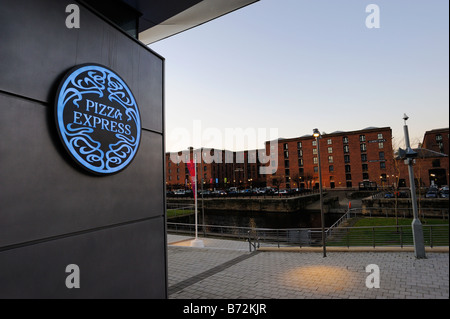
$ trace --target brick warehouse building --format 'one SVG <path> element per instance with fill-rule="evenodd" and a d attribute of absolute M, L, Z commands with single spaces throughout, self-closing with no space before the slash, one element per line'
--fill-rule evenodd
<path fill-rule="evenodd" d="M 265 176 L 260 174 L 259 169 L 262 165 L 258 159 L 260 150 L 255 150 L 236 152 L 231 151 L 206 148 L 198 149 L 189 148 L 188 150 L 172 153 L 166 153 L 166 185 L 168 190 L 185 189 L 192 189 L 191 181 L 186 162 L 193 160 L 195 155 L 197 159 L 197 180 L 198 186 L 203 180 L 203 189 L 225 189 L 231 187 L 245 188 L 254 187 L 264 187 L 266 181 Z"/>
<path fill-rule="evenodd" d="M 362 130 L 346 132 L 339 131 L 328 134 L 323 134 L 319 140 L 320 146 L 323 188 L 357 188 L 360 182 L 367 181 L 375 182 L 379 185 L 387 184 L 393 173 L 392 166 L 394 160 L 392 146 L 392 130 L 388 127 L 378 128 L 370 127 Z M 284 188 L 306 188 L 317 187 L 319 183 L 318 164 L 318 150 L 315 138 L 310 134 L 302 137 L 278 140 L 278 163 L 274 164 L 273 174 L 266 177 L 268 186 Z M 267 155 L 274 151 L 267 142 L 266 149 Z"/>
<path fill-rule="evenodd" d="M 442 128 L 440 129 L 436 129 L 425 132 L 425 133 L 421 147 L 427 149 L 444 154 L 449 155 L 449 128 Z"/>
<path fill-rule="evenodd" d="M 203 151 L 202 162 L 197 164 L 198 184 L 203 177 L 204 189 L 225 189 L 231 187 L 245 188 L 269 186 L 282 188 L 312 188 L 318 186 L 318 161 L 316 141 L 311 134 L 297 138 L 279 139 L 275 144 L 278 148 L 276 153 L 266 141 L 266 149 L 237 152 L 213 149 L 195 149 L 191 148 L 182 152 L 166 154 L 166 185 L 168 190 L 191 188 L 189 174 L 186 163 L 196 152 L 199 160 Z M 371 127 L 362 130 L 347 132 L 334 132 L 330 134 L 324 134 L 320 140 L 323 188 L 358 188 L 359 183 L 363 181 L 372 181 L 379 185 L 388 185 L 393 174 L 393 168 L 392 133 L 390 127 L 376 128 Z M 259 171 L 260 167 L 268 165 L 260 162 L 258 156 L 268 154 L 271 159 L 272 174 L 262 176 Z"/>
<path fill-rule="evenodd" d="M 414 174 L 416 186 L 425 187 L 429 187 L 432 183 L 439 186 L 448 185 L 449 181 L 449 128 L 444 128 L 442 129 L 436 129 L 425 132 L 423 142 L 420 147 L 412 150 L 418 153 L 414 166 Z M 403 160 L 397 160 L 395 168 L 395 174 L 400 187 L 406 186 L 409 187 L 409 180 L 407 167 L 403 162 Z"/>

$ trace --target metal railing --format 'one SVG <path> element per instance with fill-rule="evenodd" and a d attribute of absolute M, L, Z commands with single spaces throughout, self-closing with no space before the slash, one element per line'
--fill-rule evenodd
<path fill-rule="evenodd" d="M 275 229 L 242 227 L 207 225 L 199 225 L 199 232 L 203 232 L 204 236 L 241 240 L 249 242 L 250 249 L 262 246 L 275 246 L 279 247 L 286 246 L 310 247 L 321 246 L 321 229 L 317 228 Z M 326 230 L 326 246 L 342 246 L 346 247 L 365 246 L 377 247 L 382 246 L 394 246 L 401 247 L 413 245 L 413 239 L 411 226 L 405 225 L 393 226 L 335 227 L 332 231 Z M 440 224 L 438 225 L 423 225 L 425 245 L 430 247 L 443 246 L 449 246 L 449 224 Z M 191 224 L 175 223 L 168 222 L 167 224 L 169 233 L 185 234 L 190 235 L 195 234 L 195 225 Z"/>
<path fill-rule="evenodd" d="M 409 218 L 413 218 L 413 212 L 411 207 L 396 207 L 366 207 L 352 210 L 352 214 L 357 215 L 361 215 L 367 217 L 390 217 Z M 444 220 L 449 220 L 449 208 L 437 208 L 423 207 L 419 207 L 418 212 L 419 218 L 424 218 L 429 217 L 436 218 L 440 218 Z"/>
<path fill-rule="evenodd" d="M 401 247 L 413 245 L 413 237 L 411 225 L 401 225 L 397 226 L 375 226 L 353 227 L 341 227 L 333 232 L 332 236 L 327 237 L 327 246 L 345 246 L 349 247 L 362 246 L 369 246 L 373 247 L 386 246 L 394 246 Z M 449 246 L 449 224 L 443 224 L 441 225 L 422 225 L 424 234 L 425 246 L 433 247 L 440 246 Z"/>

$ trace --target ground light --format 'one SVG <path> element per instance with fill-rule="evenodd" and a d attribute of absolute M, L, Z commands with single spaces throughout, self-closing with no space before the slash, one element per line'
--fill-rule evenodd
<path fill-rule="evenodd" d="M 331 294 L 347 290 L 351 290 L 355 286 L 354 274 L 346 268 L 332 265 L 306 265 L 294 268 L 289 270 L 283 274 L 283 279 L 286 281 L 287 285 L 295 289 L 299 287 L 310 287 L 311 291 L 308 292 L 315 294 L 317 293 L 326 294 Z M 316 285 L 320 282 L 319 286 Z"/>

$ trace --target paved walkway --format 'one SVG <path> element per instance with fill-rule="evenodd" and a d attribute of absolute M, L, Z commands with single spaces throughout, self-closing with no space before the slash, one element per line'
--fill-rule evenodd
<path fill-rule="evenodd" d="M 398 251 L 388 252 L 381 251 L 359 252 L 348 252 L 328 251 L 327 257 L 323 258 L 321 252 L 311 251 L 294 252 L 282 251 L 259 251 L 250 253 L 248 243 L 243 241 L 221 240 L 208 238 L 204 239 L 205 248 L 190 247 L 190 237 L 168 235 L 169 299 L 258 299 L 351 298 L 426 299 L 430 298 L 449 299 L 449 253 L 427 252 L 427 259 L 416 259 L 413 252 Z M 380 276 L 380 288 L 368 288 L 365 283 L 368 276 L 373 277 L 375 273 L 366 271 L 366 267 L 373 264 L 378 265 Z"/>

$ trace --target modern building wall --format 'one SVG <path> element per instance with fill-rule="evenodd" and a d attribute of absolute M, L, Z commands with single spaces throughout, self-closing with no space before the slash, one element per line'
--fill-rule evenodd
<path fill-rule="evenodd" d="M 76 1 L 56 0 L 0 0 L 0 259 L 0 298 L 167 298 L 167 278 L 165 226 L 163 85 L 164 59 Z M 54 111 L 56 91 L 65 74 L 73 67 L 85 63 L 97 63 L 108 67 L 121 76 L 133 92 L 140 110 L 142 127 L 140 147 L 132 163 L 122 172 L 104 177 L 95 176 L 81 169 L 66 152 L 57 134 Z M 80 9 L 80 28 L 67 29 L 65 22 L 67 17 L 66 6 L 72 3 L 78 4 Z M 80 268 L 80 288 L 68 289 L 65 284 L 67 276 L 66 265 L 75 264 Z"/>

